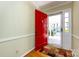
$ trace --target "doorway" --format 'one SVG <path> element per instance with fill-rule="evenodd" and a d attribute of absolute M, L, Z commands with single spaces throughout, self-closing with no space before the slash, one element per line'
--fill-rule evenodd
<path fill-rule="evenodd" d="M 62 38 L 62 34 L 61 29 L 62 31 L 61 27 L 62 29 L 62 13 L 57 13 L 59 14 L 50 15 L 48 18 L 48 44 L 52 44 L 60 47 L 62 46 L 62 40 L 61 42 Z"/>
<path fill-rule="evenodd" d="M 54 13 L 52 16 L 52 14 L 48 16 L 48 44 L 52 44 L 58 46 L 56 47 L 61 47 L 65 49 L 72 49 L 72 24 L 71 13 L 71 9 L 70 8 L 68 9 L 60 11 L 62 12 Z"/>

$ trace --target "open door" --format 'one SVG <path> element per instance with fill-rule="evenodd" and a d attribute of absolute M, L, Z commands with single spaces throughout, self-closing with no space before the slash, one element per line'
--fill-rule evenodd
<path fill-rule="evenodd" d="M 44 13 L 38 10 L 35 10 L 35 50 L 37 50 L 41 48 L 46 45 L 47 45 L 47 21 L 48 17 L 47 14 Z"/>

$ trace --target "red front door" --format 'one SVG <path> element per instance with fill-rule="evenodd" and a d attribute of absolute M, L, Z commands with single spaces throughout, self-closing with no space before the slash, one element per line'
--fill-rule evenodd
<path fill-rule="evenodd" d="M 41 48 L 46 45 L 47 45 L 47 14 L 44 13 L 38 10 L 35 10 L 35 50 L 37 50 Z"/>

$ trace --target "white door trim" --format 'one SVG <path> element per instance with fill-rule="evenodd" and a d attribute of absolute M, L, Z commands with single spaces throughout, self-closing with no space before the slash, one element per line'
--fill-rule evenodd
<path fill-rule="evenodd" d="M 71 17 L 72 15 L 71 15 L 72 9 L 70 8 L 63 10 L 63 16 L 65 14 L 65 12 L 69 12 L 69 32 L 65 32 L 65 31 L 63 31 L 63 48 L 65 48 L 65 49 L 72 49 L 72 17 Z M 63 24 L 63 26 L 64 27 L 63 30 L 65 30 L 65 21 L 63 21 L 64 24 Z M 65 19 L 65 17 L 62 18 Z M 69 35 L 67 36 L 67 35 Z M 68 36 L 70 36 L 68 37 Z"/>

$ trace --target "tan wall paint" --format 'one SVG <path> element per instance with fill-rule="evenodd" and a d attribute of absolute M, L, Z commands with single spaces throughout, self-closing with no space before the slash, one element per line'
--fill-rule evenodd
<path fill-rule="evenodd" d="M 4 39 L 5 37 L 5 39 L 11 37 L 16 37 L 14 36 L 18 37 L 16 36 L 27 35 L 33 33 L 34 33 L 35 28 L 34 25 L 34 19 L 35 21 L 34 17 L 34 13 L 35 7 L 29 2 L 0 2 L 0 40 Z M 14 40 L 4 42 L 0 43 L 0 56 L 5 56 L 3 57 L 7 56 L 9 57 L 13 56 L 11 57 L 16 56 L 20 56 L 24 54 L 26 52 L 33 48 L 34 48 L 34 36 L 35 35 L 31 36 L 27 38 L 28 37 L 22 38 L 21 38 Z M 15 51 L 18 50 L 18 52 Z"/>
<path fill-rule="evenodd" d="M 79 37 L 79 2 L 77 1 L 75 2 L 73 2 L 73 33 L 75 36 Z M 73 47 L 74 49 L 79 48 L 79 38 L 77 38 L 73 36 Z"/>

